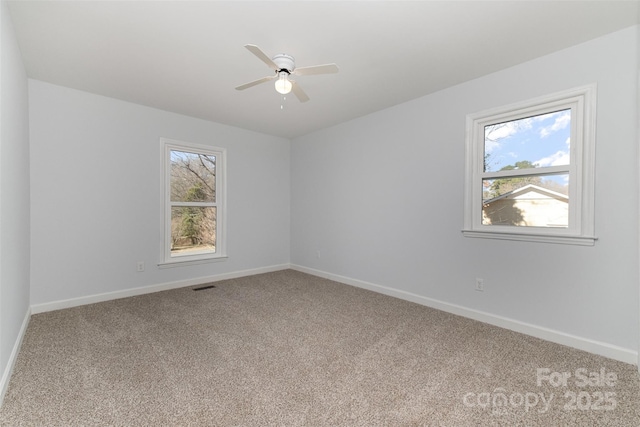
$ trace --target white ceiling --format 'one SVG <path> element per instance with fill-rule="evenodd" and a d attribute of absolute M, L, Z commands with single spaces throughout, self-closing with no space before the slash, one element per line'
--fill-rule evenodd
<path fill-rule="evenodd" d="M 479 1 L 128 1 L 39 1 L 25 0 L 8 2 L 28 77 L 165 110 L 279 136 L 291 138 L 383 109 L 605 34 L 638 23 L 638 1 Z M 273 72 L 242 46 L 255 43 L 268 54 L 287 53 L 294 56 L 298 67 L 335 62 L 341 68 L 338 74 L 297 77 L 298 81 L 312 100 L 302 104 L 289 95 L 284 103 L 271 82 L 239 92 L 233 88 Z"/>

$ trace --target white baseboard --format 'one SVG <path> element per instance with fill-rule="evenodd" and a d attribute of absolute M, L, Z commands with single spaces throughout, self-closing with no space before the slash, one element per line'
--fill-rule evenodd
<path fill-rule="evenodd" d="M 282 270 L 291 268 L 289 264 L 278 265 L 245 270 L 222 274 L 177 281 L 148 286 L 98 294 L 75 298 L 39 304 L 35 304 L 31 306 L 31 313 L 35 314 L 90 304 L 135 296 L 162 291 L 230 279 L 248 276 Z"/>
<path fill-rule="evenodd" d="M 31 314 L 30 309 L 27 309 L 24 319 L 10 355 L 7 364 L 4 369 L 4 371 L 0 380 L 0 408 L 2 406 L 6 392 L 8 388 L 11 377 L 19 352 L 25 334 L 28 326 Z"/>
<path fill-rule="evenodd" d="M 328 279 L 345 284 L 369 290 L 451 313 L 528 335 L 616 360 L 635 365 L 639 365 L 638 352 L 628 349 L 578 336 L 492 314 L 422 296 L 408 292 L 371 283 L 297 265 L 290 265 L 291 269 Z"/>
<path fill-rule="evenodd" d="M 458 305 L 445 302 L 400 290 L 326 272 L 298 265 L 282 264 L 278 265 L 172 282 L 155 285 L 99 294 L 76 298 L 32 305 L 30 312 L 34 314 L 123 298 L 161 291 L 265 273 L 282 270 L 290 268 L 305 273 L 409 301 L 500 327 L 599 355 L 616 360 L 635 365 L 640 366 L 637 351 L 539 326 Z M 0 386 L 6 387 L 4 375 Z M 17 357 L 17 349 L 13 349 Z M 26 324 L 22 326 L 26 329 Z"/>

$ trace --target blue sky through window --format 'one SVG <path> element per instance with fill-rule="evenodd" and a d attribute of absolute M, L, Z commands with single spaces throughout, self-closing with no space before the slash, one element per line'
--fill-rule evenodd
<path fill-rule="evenodd" d="M 485 127 L 485 172 L 498 171 L 506 166 L 513 165 L 517 162 L 528 161 L 539 167 L 569 165 L 571 124 L 571 109 L 559 111 L 493 125 Z"/>

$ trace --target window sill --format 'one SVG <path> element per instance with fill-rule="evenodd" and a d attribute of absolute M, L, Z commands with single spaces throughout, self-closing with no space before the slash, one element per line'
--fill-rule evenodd
<path fill-rule="evenodd" d="M 462 234 L 466 237 L 506 240 L 523 241 L 559 244 L 565 244 L 585 246 L 594 246 L 597 239 L 595 236 L 573 236 L 559 235 L 537 234 L 512 233 L 508 232 L 481 231 L 472 230 L 462 230 Z"/>
<path fill-rule="evenodd" d="M 225 255 L 226 256 L 220 256 L 213 258 L 189 259 L 180 260 L 180 259 L 162 262 L 158 263 L 158 267 L 161 269 L 167 268 L 180 267 L 195 265 L 210 263 L 214 263 L 226 261 L 229 257 Z"/>

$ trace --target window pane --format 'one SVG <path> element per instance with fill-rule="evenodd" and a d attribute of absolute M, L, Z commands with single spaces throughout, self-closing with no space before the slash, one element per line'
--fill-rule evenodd
<path fill-rule="evenodd" d="M 170 178 L 171 192 L 171 201 L 190 202 L 215 202 L 215 166 L 216 156 L 176 151 L 172 150 L 170 158 L 171 164 L 171 174 Z"/>
<path fill-rule="evenodd" d="M 499 225 L 545 227 L 568 227 L 568 201 L 568 173 L 558 175 L 546 175 L 504 178 L 483 180 L 483 196 L 482 225 Z"/>
<path fill-rule="evenodd" d="M 519 169 L 528 169 L 538 167 L 569 165 L 569 160 L 571 128 L 571 108 L 565 110 L 543 114 L 506 122 L 489 125 L 484 127 L 484 172 Z"/>
<path fill-rule="evenodd" d="M 184 255 L 192 255 L 198 253 L 210 253 L 216 251 L 216 207 L 171 207 L 171 256 Z"/>

